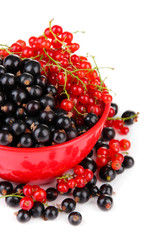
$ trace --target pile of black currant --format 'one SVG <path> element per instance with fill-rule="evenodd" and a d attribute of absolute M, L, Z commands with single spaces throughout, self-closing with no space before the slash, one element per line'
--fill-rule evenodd
<path fill-rule="evenodd" d="M 75 119 L 68 115 L 68 113 L 64 110 L 55 106 L 62 100 L 57 94 L 57 89 L 54 85 L 50 84 L 47 78 L 43 75 L 41 75 L 41 66 L 38 61 L 30 59 L 21 60 L 19 56 L 12 54 L 0 60 L 0 145 L 28 148 L 33 147 L 40 147 L 63 143 L 67 141 L 75 138 L 85 132 L 91 127 L 96 124 L 98 120 L 98 116 L 93 113 L 89 113 L 85 116 L 84 121 L 85 125 L 76 125 Z"/>

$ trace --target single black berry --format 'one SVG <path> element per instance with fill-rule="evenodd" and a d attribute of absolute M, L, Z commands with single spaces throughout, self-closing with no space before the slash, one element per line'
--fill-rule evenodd
<path fill-rule="evenodd" d="M 115 133 L 116 134 L 114 129 L 110 127 L 105 127 L 102 132 L 102 134 L 103 138 L 107 141 L 109 141 L 115 137 Z"/>
<path fill-rule="evenodd" d="M 22 120 L 18 119 L 19 120 L 14 121 L 12 125 L 12 129 L 15 135 L 19 136 L 23 134 L 23 132 L 24 134 L 27 127 L 26 123 Z"/>
<path fill-rule="evenodd" d="M 77 129 L 75 128 L 70 128 L 66 130 L 67 138 L 67 140 L 71 140 L 77 137 L 78 135 Z"/>
<path fill-rule="evenodd" d="M 90 193 L 87 187 L 82 187 L 84 188 L 75 188 L 73 192 L 73 196 L 75 200 L 75 202 L 84 203 L 88 201 L 90 197 Z"/>
<path fill-rule="evenodd" d="M 52 95 L 52 96 L 56 96 L 57 95 L 57 91 L 56 87 L 51 84 L 49 85 L 48 85 L 46 89 L 46 93 Z"/>
<path fill-rule="evenodd" d="M 119 174 L 123 173 L 125 169 L 124 170 L 123 163 L 121 167 L 121 168 L 117 170 L 116 171 L 117 174 Z"/>
<path fill-rule="evenodd" d="M 109 184 L 104 184 L 100 186 L 100 193 L 103 194 L 110 195 L 110 197 L 113 193 L 113 189 L 111 185 Z"/>
<path fill-rule="evenodd" d="M 91 180 L 91 181 L 88 182 L 86 186 L 88 187 L 88 186 L 92 185 L 96 185 L 97 181 L 97 178 L 94 174 L 93 177 Z"/>
<path fill-rule="evenodd" d="M 91 196 L 94 197 L 99 196 L 100 195 L 100 191 L 98 187 L 94 185 L 88 185 L 87 187 L 90 192 Z"/>
<path fill-rule="evenodd" d="M 111 168 L 110 166 L 106 165 L 102 167 L 99 172 L 99 175 L 102 180 L 109 182 L 113 180 L 116 176 L 116 171 Z"/>
<path fill-rule="evenodd" d="M 47 87 L 49 83 L 47 78 L 43 75 L 40 75 L 35 78 L 36 84 L 40 86 L 41 88 L 42 86 L 42 90 L 43 89 Z"/>
<path fill-rule="evenodd" d="M 42 88 L 38 85 L 34 85 L 26 88 L 30 97 L 33 99 L 38 99 L 42 96 L 43 92 Z"/>
<path fill-rule="evenodd" d="M 55 105 L 55 101 L 54 97 L 53 97 L 50 95 L 44 95 L 46 96 L 42 96 L 40 99 L 40 103 L 43 109 L 44 109 L 48 106 L 52 109 L 54 109 Z"/>
<path fill-rule="evenodd" d="M 35 201 L 33 206 L 29 211 L 30 215 L 35 218 L 41 217 L 45 209 L 44 206 L 44 204 L 38 201 Z"/>
<path fill-rule="evenodd" d="M 100 209 L 104 211 L 107 211 L 111 209 L 113 205 L 113 199 L 109 196 L 104 195 L 100 195 L 97 200 L 97 204 Z"/>
<path fill-rule="evenodd" d="M 9 88 L 13 88 L 15 86 L 16 80 L 14 74 L 10 73 L 4 73 L 1 77 L 0 81 L 0 85 L 6 89 Z"/>
<path fill-rule="evenodd" d="M 22 209 L 18 211 L 17 216 L 17 220 L 20 222 L 25 223 L 23 222 L 28 222 L 30 220 L 31 216 L 32 215 L 28 212 L 30 211 L 24 210 L 22 210 Z"/>
<path fill-rule="evenodd" d="M 66 115 L 67 113 L 65 110 L 58 108 L 55 110 L 55 113 L 56 117 Z"/>
<path fill-rule="evenodd" d="M 11 54 L 6 57 L 5 58 L 3 61 L 3 65 L 6 69 L 7 72 L 16 74 L 21 68 L 21 60 L 19 56 L 12 54 Z"/>
<path fill-rule="evenodd" d="M 8 129 L 4 130 L 0 130 L 0 145 L 2 145 L 6 146 L 10 144 L 13 140 L 13 136 L 12 135 L 8 130 Z"/>
<path fill-rule="evenodd" d="M 133 111 L 127 110 L 129 111 L 125 111 L 122 115 L 121 117 L 124 118 L 129 118 L 127 117 L 131 118 L 129 119 L 124 120 L 124 122 L 126 125 L 130 125 L 134 123 L 134 121 L 135 117 L 131 117 L 134 116 L 136 113 Z"/>
<path fill-rule="evenodd" d="M 38 143 L 44 143 L 49 141 L 50 137 L 50 131 L 48 126 L 44 124 L 39 124 L 38 126 L 37 124 L 35 131 L 34 129 L 33 135 L 35 139 Z"/>
<path fill-rule="evenodd" d="M 25 184 L 18 184 L 14 190 L 15 193 L 20 194 L 23 192 L 23 186 L 24 188 Z"/>
<path fill-rule="evenodd" d="M 27 61 L 24 65 L 23 72 L 26 72 L 34 76 L 38 76 L 40 73 L 40 69 L 41 67 L 39 62 L 35 60 L 29 60 L 31 61 Z"/>
<path fill-rule="evenodd" d="M 39 112 L 41 108 L 39 101 L 35 100 L 32 100 L 28 102 L 26 108 L 28 113 L 32 115 L 39 113 Z"/>
<path fill-rule="evenodd" d="M 134 159 L 130 156 L 124 156 L 124 160 L 122 164 L 124 168 L 131 168 L 134 164 Z"/>
<path fill-rule="evenodd" d="M 31 134 L 29 133 L 25 133 L 25 134 L 21 136 L 18 144 L 18 147 L 28 148 L 32 147 L 34 142 L 33 143 L 33 138 Z"/>
<path fill-rule="evenodd" d="M 53 133 L 53 137 L 52 135 L 53 139 L 53 143 L 54 142 L 58 144 L 66 142 L 67 138 L 67 134 L 66 134 L 65 130 L 57 130 L 59 129 L 55 130 Z"/>
<path fill-rule="evenodd" d="M 85 125 L 89 127 L 93 127 L 98 121 L 98 116 L 96 114 L 92 113 L 88 113 L 86 117 L 84 119 Z"/>
<path fill-rule="evenodd" d="M 76 201 L 75 203 L 74 199 L 70 198 L 67 198 L 63 200 L 61 204 L 61 207 L 64 212 L 69 213 L 75 210 L 76 206 Z"/>
<path fill-rule="evenodd" d="M 50 206 L 46 208 L 43 212 L 43 218 L 46 220 L 54 220 L 58 215 L 58 209 L 57 208 L 53 206 Z"/>
<path fill-rule="evenodd" d="M 71 126 L 71 120 L 68 116 L 64 115 L 62 116 L 58 116 L 56 119 L 55 124 L 58 129 L 65 129 L 65 130 L 70 128 Z"/>
<path fill-rule="evenodd" d="M 58 193 L 57 189 L 51 187 L 47 189 L 46 188 L 47 200 L 48 201 L 53 201 L 58 197 Z"/>
<path fill-rule="evenodd" d="M 34 84 L 34 78 L 31 74 L 27 73 L 23 73 L 18 77 L 18 81 L 21 86 L 28 87 Z"/>
<path fill-rule="evenodd" d="M 12 99 L 17 105 L 21 105 L 23 103 L 27 102 L 28 98 L 28 95 L 25 89 L 23 89 L 18 87 L 14 89 L 13 89 L 10 94 L 11 101 Z"/>
<path fill-rule="evenodd" d="M 5 200 L 6 204 L 11 207 L 18 207 L 19 205 L 20 200 L 21 198 L 14 196 L 8 196 L 10 197 L 6 197 Z"/>
<path fill-rule="evenodd" d="M 79 164 L 82 166 L 86 169 L 90 169 L 94 174 L 97 168 L 97 166 L 95 162 L 92 158 L 87 157 Z"/>
<path fill-rule="evenodd" d="M 42 112 L 41 110 L 40 117 L 39 118 L 41 123 L 43 123 L 47 125 L 50 125 L 54 123 L 55 118 L 55 114 L 53 110 L 51 110 L 51 109 L 48 105 Z"/>
<path fill-rule="evenodd" d="M 4 195 L 11 194 L 13 191 L 13 186 L 10 182 L 6 181 L 2 181 L 1 183 L 0 181 L 0 194 Z"/>
<path fill-rule="evenodd" d="M 68 219 L 69 223 L 75 226 L 80 224 L 82 221 L 82 215 L 78 212 L 71 212 L 68 217 Z"/>

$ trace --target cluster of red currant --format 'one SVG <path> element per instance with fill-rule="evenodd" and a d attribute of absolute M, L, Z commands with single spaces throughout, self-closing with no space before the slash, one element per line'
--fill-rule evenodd
<path fill-rule="evenodd" d="M 74 169 L 74 174 L 72 175 L 69 174 L 65 175 L 62 177 L 57 178 L 57 184 L 58 182 L 57 188 L 60 193 L 65 193 L 69 191 L 69 189 L 72 189 L 76 187 L 81 188 L 85 187 L 86 184 L 92 180 L 93 176 L 93 172 L 89 169 L 84 169 L 83 166 L 79 165 L 76 165 Z"/>
<path fill-rule="evenodd" d="M 95 65 L 94 69 L 91 64 L 86 57 L 77 55 L 73 53 L 79 49 L 80 45 L 72 42 L 73 38 L 73 34 L 69 32 L 63 31 L 62 27 L 57 25 L 52 26 L 50 21 L 49 27 L 44 30 L 44 34 L 38 37 L 32 36 L 28 39 L 29 45 L 28 47 L 25 41 L 21 40 L 18 40 L 9 47 L 4 48 L 0 49 L 0 56 L 3 58 L 12 53 L 19 55 L 22 59 L 31 58 L 38 61 L 41 65 L 41 74 L 45 75 L 49 79 L 50 83 L 57 86 L 58 90 L 58 95 L 63 96 L 63 100 L 60 106 L 57 106 L 67 111 L 72 111 L 73 118 L 78 115 L 78 122 L 83 122 L 81 115 L 87 112 L 91 112 L 97 114 L 95 115 L 101 116 L 103 112 L 105 104 L 112 101 L 112 97 L 109 93 L 105 85 L 103 80 L 101 78 L 99 70 L 95 61 L 94 56 L 93 58 Z"/>

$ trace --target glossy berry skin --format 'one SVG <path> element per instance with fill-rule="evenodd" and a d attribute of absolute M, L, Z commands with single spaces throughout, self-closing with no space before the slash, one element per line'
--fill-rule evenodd
<path fill-rule="evenodd" d="M 74 173 L 77 175 L 83 175 L 85 172 L 84 168 L 80 165 L 76 165 L 74 168 Z"/>
<path fill-rule="evenodd" d="M 88 182 L 86 186 L 88 187 L 88 186 L 92 185 L 96 185 L 97 181 L 97 179 L 95 175 L 94 174 L 92 180 Z"/>
<path fill-rule="evenodd" d="M 44 109 L 48 106 L 52 109 L 54 109 L 55 105 L 55 101 L 54 97 L 48 96 L 50 95 L 44 95 L 46 96 L 42 96 L 40 100 L 41 107 Z"/>
<path fill-rule="evenodd" d="M 19 136 L 25 132 L 26 128 L 27 128 L 26 123 L 19 119 L 20 120 L 16 120 L 12 125 L 12 129 L 15 135 L 18 136 Z"/>
<path fill-rule="evenodd" d="M 28 185 L 24 185 L 23 189 L 23 193 L 26 197 L 30 197 L 33 193 L 32 188 L 32 186 L 27 184 Z"/>
<path fill-rule="evenodd" d="M 129 168 L 133 167 L 134 163 L 134 159 L 130 156 L 124 156 L 124 160 L 122 165 L 123 165 L 124 168 Z"/>
<path fill-rule="evenodd" d="M 27 91 L 24 89 L 18 87 L 14 89 L 11 91 L 11 99 L 16 103 L 18 104 L 16 105 L 21 105 L 23 103 L 27 102 L 28 98 Z"/>
<path fill-rule="evenodd" d="M 87 187 L 82 187 L 84 188 L 75 188 L 73 192 L 73 196 L 75 200 L 75 202 L 84 203 L 88 201 L 90 197 L 90 193 Z"/>
<path fill-rule="evenodd" d="M 23 192 L 23 186 L 24 188 L 25 184 L 18 184 L 14 190 L 15 193 L 20 194 Z"/>
<path fill-rule="evenodd" d="M 111 107 L 113 108 L 115 113 L 114 116 L 118 113 L 118 105 L 115 103 L 111 103 Z"/>
<path fill-rule="evenodd" d="M 0 130 L 0 145 L 6 146 L 10 144 L 13 140 L 13 137 L 11 133 L 10 134 L 8 130 Z"/>
<path fill-rule="evenodd" d="M 23 197 L 20 201 L 20 207 L 24 210 L 30 210 L 33 206 L 34 203 L 32 198 L 30 197 Z"/>
<path fill-rule="evenodd" d="M 80 164 L 82 166 L 83 166 L 84 169 L 90 169 L 94 174 L 97 168 L 95 161 L 91 158 L 86 157 Z"/>
<path fill-rule="evenodd" d="M 40 143 L 44 143 L 49 141 L 50 139 L 50 131 L 48 126 L 44 124 L 40 124 L 38 125 L 37 126 L 35 130 L 34 129 L 33 135 L 36 141 Z"/>
<path fill-rule="evenodd" d="M 6 69 L 6 71 L 11 73 L 16 74 L 21 68 L 21 60 L 19 56 L 12 54 L 10 55 L 8 55 L 5 59 L 4 58 L 3 65 Z"/>
<path fill-rule="evenodd" d="M 33 195 L 34 200 L 37 201 L 44 203 L 46 200 L 47 195 L 45 190 L 40 188 L 34 192 Z"/>
<path fill-rule="evenodd" d="M 43 75 L 40 75 L 35 78 L 36 82 L 37 86 L 38 85 L 43 89 L 45 89 L 48 85 L 49 83 L 47 78 Z"/>
<path fill-rule="evenodd" d="M 35 60 L 29 60 L 31 61 L 27 61 L 24 66 L 23 71 L 24 72 L 26 72 L 34 76 L 36 76 L 40 75 L 40 69 L 41 67 L 39 62 Z"/>
<path fill-rule="evenodd" d="M 76 202 L 71 198 L 67 198 L 63 200 L 61 204 L 61 207 L 64 212 L 69 213 L 75 210 L 76 206 Z"/>
<path fill-rule="evenodd" d="M 98 121 L 98 116 L 96 114 L 92 113 L 88 113 L 84 120 L 86 125 L 86 126 L 91 127 L 93 127 Z"/>
<path fill-rule="evenodd" d="M 40 122 L 45 124 L 48 125 L 52 125 L 53 124 L 55 119 L 55 115 L 54 110 L 53 112 L 50 108 L 48 109 L 46 108 L 45 110 L 41 111 L 40 116 Z"/>
<path fill-rule="evenodd" d="M 121 117 L 124 118 L 126 118 L 134 116 L 136 113 L 133 111 L 127 110 L 129 111 L 125 111 L 122 115 Z M 132 125 L 134 122 L 135 117 L 125 120 L 124 121 L 125 125 Z"/>
<path fill-rule="evenodd" d="M 100 178 L 105 181 L 109 182 L 115 179 L 116 175 L 115 169 L 114 171 L 110 166 L 106 165 L 100 169 L 99 174 Z"/>
<path fill-rule="evenodd" d="M 63 116 L 67 114 L 67 113 L 64 109 L 58 108 L 57 109 L 56 107 L 55 112 L 56 117 L 61 116 Z"/>
<path fill-rule="evenodd" d="M 43 213 L 43 218 L 46 220 L 53 220 L 57 218 L 58 214 L 58 209 L 57 208 L 53 206 L 50 206 L 46 208 Z"/>
<path fill-rule="evenodd" d="M 53 201 L 58 197 L 58 193 L 57 189 L 51 187 L 47 189 L 46 188 L 46 192 L 47 196 L 46 195 L 47 201 Z"/>
<path fill-rule="evenodd" d="M 13 185 L 9 182 L 5 181 L 1 181 L 3 182 L 0 182 L 0 194 L 4 195 L 11 194 L 13 191 Z"/>
<path fill-rule="evenodd" d="M 44 204 L 38 201 L 34 202 L 34 203 L 33 207 L 29 210 L 29 214 L 30 213 L 32 217 L 36 218 L 41 217 L 45 209 L 44 206 Z"/>
<path fill-rule="evenodd" d="M 122 164 L 120 169 L 116 170 L 116 173 L 119 174 L 123 173 L 125 169 L 123 166 L 123 164 Z"/>
<path fill-rule="evenodd" d="M 39 101 L 35 100 L 30 100 L 27 104 L 26 109 L 28 113 L 28 114 L 33 115 L 39 113 L 39 112 L 41 108 Z"/>
<path fill-rule="evenodd" d="M 67 135 L 65 131 L 63 130 L 55 130 L 53 133 L 53 142 L 58 143 L 56 144 L 64 143 L 67 139 Z"/>
<path fill-rule="evenodd" d="M 13 88 L 15 85 L 16 81 L 15 76 L 11 73 L 4 73 L 1 77 L 0 85 L 5 88 L 7 89 L 8 88 Z"/>
<path fill-rule="evenodd" d="M 28 87 L 34 84 L 34 78 L 31 74 L 27 73 L 23 73 L 19 76 L 18 81 L 18 82 L 21 86 L 25 87 L 29 86 Z"/>
<path fill-rule="evenodd" d="M 18 211 L 17 216 L 17 220 L 22 223 L 28 222 L 29 221 L 31 217 L 30 213 L 26 210 L 24 210 L 22 209 Z"/>
<path fill-rule="evenodd" d="M 129 150 L 131 145 L 130 141 L 126 139 L 122 139 L 121 141 L 120 139 L 120 149 L 121 151 L 125 151 Z"/>
<path fill-rule="evenodd" d="M 102 138 L 100 138 L 96 143 L 94 147 L 95 147 L 96 151 L 101 147 L 105 147 L 105 148 L 109 149 L 108 141 L 107 141 Z"/>
<path fill-rule="evenodd" d="M 74 106 L 74 104 L 71 100 L 65 99 L 61 102 L 61 108 L 67 111 L 67 112 L 72 110 Z"/>
<path fill-rule="evenodd" d="M 68 220 L 70 224 L 75 226 L 79 225 L 82 221 L 82 215 L 78 212 L 71 212 L 68 217 Z"/>
<path fill-rule="evenodd" d="M 30 87 L 28 87 L 26 88 L 30 97 L 33 99 L 38 99 L 42 96 L 43 92 L 42 88 L 38 85 L 34 85 Z"/>
<path fill-rule="evenodd" d="M 70 140 L 76 138 L 78 135 L 77 129 L 74 127 L 75 128 L 70 128 L 67 130 L 66 131 L 67 136 L 67 140 Z"/>
<path fill-rule="evenodd" d="M 91 185 L 87 186 L 88 189 L 89 190 L 92 197 L 95 197 L 100 195 L 100 191 L 98 187 L 94 185 Z"/>
<path fill-rule="evenodd" d="M 62 115 L 64 116 L 60 116 L 56 118 L 56 120 L 55 124 L 58 129 L 65 129 L 65 130 L 70 128 L 71 126 L 71 120 L 68 116 Z"/>
<path fill-rule="evenodd" d="M 30 133 L 26 133 L 20 137 L 19 143 L 20 147 L 27 148 L 28 148 L 33 146 L 33 139 L 31 134 Z"/>
<path fill-rule="evenodd" d="M 107 211 L 111 209 L 113 205 L 113 199 L 109 196 L 104 195 L 100 195 L 97 200 L 97 204 L 100 209 L 104 211 Z"/>
<path fill-rule="evenodd" d="M 56 87 L 55 87 L 51 84 L 49 85 L 48 85 L 46 89 L 46 93 L 52 95 L 52 96 L 56 96 L 57 95 L 57 91 Z"/>
<path fill-rule="evenodd" d="M 21 198 L 13 196 L 9 196 L 11 197 L 6 197 L 5 200 L 6 204 L 11 207 L 18 207 L 19 205 L 20 200 Z"/>
<path fill-rule="evenodd" d="M 100 186 L 100 190 L 101 196 L 102 194 L 105 195 L 103 194 L 110 195 L 110 197 L 113 193 L 113 189 L 111 185 L 109 184 L 104 184 Z"/>
<path fill-rule="evenodd" d="M 102 132 L 102 134 L 103 138 L 107 141 L 109 141 L 115 137 L 115 133 L 116 134 L 114 129 L 109 127 L 105 127 Z"/>

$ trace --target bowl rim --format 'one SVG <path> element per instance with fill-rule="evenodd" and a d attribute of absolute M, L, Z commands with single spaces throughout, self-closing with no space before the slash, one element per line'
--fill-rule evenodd
<path fill-rule="evenodd" d="M 103 123 L 106 118 L 107 117 L 110 106 L 110 103 L 106 103 L 108 104 L 105 104 L 105 108 L 103 113 L 101 117 L 95 125 L 83 134 L 79 136 L 74 139 L 68 141 L 64 143 L 59 144 L 51 146 L 48 146 L 36 148 L 21 148 L 6 146 L 0 145 L 0 150 L 7 151 L 17 152 L 26 153 L 35 153 L 47 151 L 54 150 L 65 147 L 72 145 L 72 143 L 76 142 L 77 141 L 82 140 L 92 132 L 93 132 Z"/>

